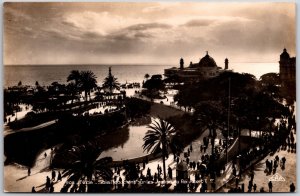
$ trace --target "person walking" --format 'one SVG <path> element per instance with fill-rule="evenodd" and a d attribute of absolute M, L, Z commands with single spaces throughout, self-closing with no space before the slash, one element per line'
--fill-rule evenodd
<path fill-rule="evenodd" d="M 273 161 L 271 159 L 269 166 L 269 173 L 273 172 L 272 171 L 273 165 Z"/>
<path fill-rule="evenodd" d="M 233 167 L 233 171 L 232 172 L 233 176 L 236 176 L 236 169 L 237 168 Z"/>
<path fill-rule="evenodd" d="M 252 182 L 253 182 L 254 176 L 254 171 L 252 169 L 250 176 Z"/>
<path fill-rule="evenodd" d="M 253 191 L 256 192 L 257 185 L 254 183 L 253 187 Z"/>
<path fill-rule="evenodd" d="M 212 179 L 211 187 L 213 191 L 217 188 L 216 187 L 215 179 Z"/>
<path fill-rule="evenodd" d="M 46 191 L 47 189 L 47 192 L 50 187 L 50 179 L 47 175 L 46 180 Z"/>
<path fill-rule="evenodd" d="M 265 163 L 266 165 L 266 169 L 268 172 L 269 168 L 269 164 L 270 164 L 268 160 L 268 158 Z"/>
<path fill-rule="evenodd" d="M 238 187 L 239 179 L 238 177 L 235 177 L 235 188 L 237 188 Z"/>
<path fill-rule="evenodd" d="M 55 181 L 56 173 L 53 169 L 52 172 L 52 180 Z"/>
<path fill-rule="evenodd" d="M 29 168 L 28 168 L 28 175 L 29 177 L 31 173 L 31 169 Z"/>
<path fill-rule="evenodd" d="M 295 187 L 294 183 L 291 183 L 290 186 L 290 192 L 295 192 Z"/>
<path fill-rule="evenodd" d="M 285 167 L 286 158 L 284 157 L 282 157 L 282 167 Z"/>
<path fill-rule="evenodd" d="M 62 179 L 61 172 L 59 170 L 58 175 L 57 181 L 62 181 Z"/>
<path fill-rule="evenodd" d="M 53 182 L 51 182 L 49 190 L 50 193 L 53 193 L 54 191 L 54 186 Z"/>
<path fill-rule="evenodd" d="M 272 192 L 272 188 L 273 184 L 272 186 L 272 181 L 269 181 L 268 186 L 269 188 L 269 192 Z"/>
<path fill-rule="evenodd" d="M 170 179 L 172 179 L 172 170 L 169 166 L 168 168 L 168 174 Z"/>

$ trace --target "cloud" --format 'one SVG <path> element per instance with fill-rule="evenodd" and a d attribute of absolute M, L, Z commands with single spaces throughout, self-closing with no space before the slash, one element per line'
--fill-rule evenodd
<path fill-rule="evenodd" d="M 223 63 L 224 56 L 246 61 L 253 59 L 267 59 L 273 55 L 275 59 L 284 46 L 288 48 L 292 56 L 295 51 L 295 7 L 290 3 L 279 4 L 275 3 L 179 3 L 97 3 L 86 3 L 10 3 L 4 5 L 4 64 L 43 63 L 53 64 L 90 62 L 101 63 L 119 61 L 118 56 L 122 56 L 122 62 L 126 63 L 126 55 L 129 62 L 139 59 L 145 59 L 149 62 L 164 62 L 171 61 L 177 63 L 179 57 L 184 57 L 188 60 L 198 61 L 204 51 L 208 51 Z"/>
<path fill-rule="evenodd" d="M 146 23 L 142 24 L 137 24 L 130 26 L 125 29 L 129 30 L 140 31 L 144 30 L 153 29 L 159 28 L 160 29 L 168 29 L 172 27 L 171 25 L 159 23 Z"/>
<path fill-rule="evenodd" d="M 194 19 L 196 20 L 191 20 L 180 26 L 192 27 L 205 26 L 213 25 L 212 24 L 217 20 L 211 19 Z"/>

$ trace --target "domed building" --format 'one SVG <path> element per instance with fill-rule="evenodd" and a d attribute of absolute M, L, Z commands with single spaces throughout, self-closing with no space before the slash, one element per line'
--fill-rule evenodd
<path fill-rule="evenodd" d="M 191 62 L 190 67 L 192 68 L 196 68 L 211 67 L 217 67 L 217 65 L 215 61 L 212 57 L 208 55 L 208 51 L 204 57 L 200 59 L 199 63 L 193 64 Z"/>
<path fill-rule="evenodd" d="M 220 73 L 228 70 L 228 60 L 226 57 L 225 62 L 225 66 L 223 70 L 221 67 L 218 67 L 214 59 L 206 52 L 206 55 L 202 58 L 200 59 L 199 63 L 194 63 L 194 65 L 191 61 L 189 67 L 184 68 L 184 61 L 181 57 L 180 61 L 180 65 L 179 68 L 173 67 L 174 68 L 165 69 L 164 71 L 164 75 L 169 78 L 170 77 L 175 77 L 183 80 L 184 81 L 196 81 L 213 77 L 218 76 Z"/>

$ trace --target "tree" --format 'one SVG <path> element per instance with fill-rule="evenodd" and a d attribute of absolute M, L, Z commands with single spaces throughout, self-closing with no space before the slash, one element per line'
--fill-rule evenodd
<path fill-rule="evenodd" d="M 81 88 L 84 90 L 85 94 L 85 100 L 87 101 L 88 96 L 90 96 L 90 92 L 93 88 L 97 87 L 97 83 L 96 78 L 97 78 L 93 72 L 91 71 L 81 71 L 80 74 L 80 78 L 79 83 Z"/>
<path fill-rule="evenodd" d="M 148 80 L 150 76 L 147 72 L 144 77 L 147 81 Z"/>
<path fill-rule="evenodd" d="M 77 94 L 78 90 L 76 84 L 73 82 L 72 82 L 68 84 L 67 87 L 67 92 L 71 97 L 71 104 L 73 104 L 74 97 L 75 98 L 77 98 Z"/>
<path fill-rule="evenodd" d="M 19 106 L 18 106 L 21 100 L 22 92 L 20 91 L 12 91 L 4 90 L 4 109 L 5 115 L 13 114 L 14 112 L 18 112 L 19 108 Z"/>
<path fill-rule="evenodd" d="M 109 72 L 108 76 L 104 79 L 103 86 L 103 88 L 108 88 L 110 93 L 112 94 L 114 89 L 115 89 L 119 90 L 120 88 L 120 83 L 116 80 L 118 79 L 114 77 L 111 72 L 111 67 L 109 67 Z"/>
<path fill-rule="evenodd" d="M 278 73 L 268 73 L 266 74 L 265 74 L 260 77 L 260 82 L 259 80 L 260 87 L 262 91 L 267 93 L 274 98 L 281 98 L 282 95 L 280 93 L 281 82 L 280 77 Z"/>
<path fill-rule="evenodd" d="M 67 78 L 67 82 L 72 81 L 74 81 L 75 84 L 78 88 L 81 78 L 81 73 L 77 70 L 72 70 Z"/>
<path fill-rule="evenodd" d="M 76 92 L 82 90 L 85 92 L 85 101 L 87 101 L 88 97 L 89 95 L 90 97 L 90 92 L 93 88 L 97 87 L 96 75 L 91 71 L 90 70 L 86 71 L 82 71 L 80 72 L 77 70 L 72 70 L 67 79 L 68 82 L 73 81 L 74 84 L 77 90 Z"/>
<path fill-rule="evenodd" d="M 164 81 L 161 78 L 157 77 L 153 77 L 152 75 L 152 78 L 148 80 L 143 84 L 143 88 L 146 88 L 146 90 L 142 91 L 142 93 L 150 98 L 160 98 L 160 90 L 165 90 L 165 85 Z M 153 76 L 157 76 L 159 75 L 155 75 Z"/>
<path fill-rule="evenodd" d="M 65 184 L 63 189 L 66 189 L 63 191 L 67 192 L 72 182 L 73 188 L 77 186 L 79 182 L 85 187 L 80 191 L 85 192 L 86 189 L 88 192 L 95 192 L 94 186 L 100 180 L 108 181 L 112 179 L 113 174 L 108 164 L 112 162 L 112 158 L 108 157 L 102 158 L 97 160 L 102 151 L 94 145 L 89 143 L 78 147 L 73 147 L 72 150 L 67 151 L 72 160 L 71 166 L 63 171 L 62 176 L 64 177 L 68 176 L 68 179 Z M 94 180 L 93 184 L 89 183 L 83 183 L 86 181 L 91 183 L 93 179 Z"/>
<path fill-rule="evenodd" d="M 194 95 L 196 94 L 194 88 L 192 88 L 188 85 L 184 85 L 186 86 L 182 87 L 174 97 L 174 101 L 178 103 L 177 104 L 181 109 L 182 105 L 185 109 L 185 112 L 187 107 L 192 107 L 196 105 L 196 103 L 200 100 L 198 100 L 194 98 L 198 96 Z"/>
<path fill-rule="evenodd" d="M 151 103 L 147 101 L 138 98 L 130 97 L 129 99 L 129 97 L 125 99 L 126 111 L 127 115 L 132 118 L 139 117 L 140 117 L 144 115 L 148 114 L 151 108 Z"/>
<path fill-rule="evenodd" d="M 202 102 L 198 104 L 195 110 L 194 114 L 203 130 L 207 128 L 209 131 L 209 137 L 211 137 L 213 141 L 212 144 L 212 154 L 214 154 L 214 141 L 217 135 L 216 131 L 218 128 L 221 129 L 223 128 L 223 125 L 225 121 L 225 114 L 222 112 L 227 110 L 221 106 L 222 105 L 217 102 L 212 102 L 208 101 L 206 102 Z"/>
<path fill-rule="evenodd" d="M 73 85 L 72 83 L 72 88 L 75 87 L 74 91 L 75 90 L 76 91 L 75 94 L 80 91 L 80 87 L 81 75 L 79 71 L 77 70 L 72 70 L 68 76 L 67 78 L 67 82 L 68 82 L 72 81 Z"/>
<path fill-rule="evenodd" d="M 174 142 L 175 140 L 176 131 L 175 129 L 171 124 L 161 119 L 159 121 L 154 121 L 152 124 L 148 126 L 149 129 L 143 139 L 144 141 L 143 148 L 145 152 L 146 149 L 148 153 L 150 151 L 153 153 L 159 151 L 157 150 L 161 150 L 163 162 L 163 164 L 164 180 L 166 181 L 166 170 L 165 161 L 168 156 L 169 152 L 169 149 L 179 149 L 175 147 L 179 145 Z"/>

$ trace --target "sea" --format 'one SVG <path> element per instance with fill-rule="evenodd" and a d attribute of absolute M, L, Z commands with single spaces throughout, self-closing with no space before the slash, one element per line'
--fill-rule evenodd
<path fill-rule="evenodd" d="M 126 83 L 137 82 L 141 83 L 144 79 L 145 74 L 149 74 L 150 76 L 154 74 L 164 74 L 164 69 L 178 66 L 176 65 L 5 65 L 4 68 L 4 88 L 17 85 L 20 80 L 23 85 L 35 85 L 36 81 L 42 86 L 47 86 L 54 82 L 58 82 L 63 84 L 67 84 L 67 77 L 72 70 L 77 70 L 81 71 L 86 70 L 91 70 L 96 75 L 97 79 L 98 85 L 101 85 L 104 79 L 108 74 L 109 67 L 111 67 L 113 75 L 117 78 L 120 83 Z M 229 68 L 236 72 L 253 74 L 258 80 L 262 74 L 272 72 L 279 72 L 279 63 L 233 63 L 229 64 Z"/>

